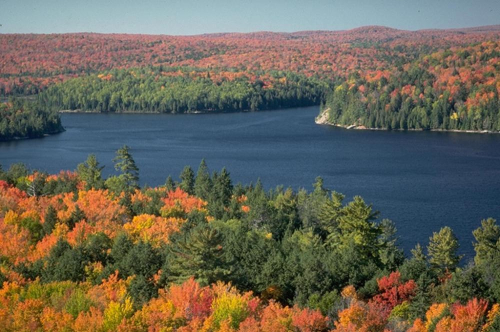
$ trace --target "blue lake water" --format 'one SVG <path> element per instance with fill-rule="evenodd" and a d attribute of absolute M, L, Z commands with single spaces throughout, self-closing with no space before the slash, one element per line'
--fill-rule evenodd
<path fill-rule="evenodd" d="M 500 219 L 500 135 L 424 132 L 356 131 L 316 125 L 313 118 L 318 114 L 318 106 L 265 112 L 198 115 L 142 114 L 62 114 L 62 121 L 67 131 L 61 134 L 41 139 L 0 143 L 0 163 L 5 170 L 12 163 L 23 162 L 30 167 L 54 173 L 62 169 L 74 170 L 77 164 L 84 161 L 90 153 L 96 154 L 100 163 L 105 166 L 104 175 L 114 174 L 112 159 L 116 150 L 125 144 L 129 146 L 140 171 L 141 184 L 162 185 L 169 174 L 177 178 L 184 165 L 190 165 L 196 170 L 202 158 L 206 159 L 210 169 L 219 171 L 224 165 L 230 172 L 234 182 L 251 183 L 260 178 L 267 188 L 282 184 L 296 189 L 303 187 L 310 189 L 317 175 L 324 178 L 325 187 L 346 194 L 346 201 L 358 194 L 382 212 L 381 217 L 392 219 L 396 224 L 401 245 L 407 252 L 418 242 L 425 246 L 433 232 L 447 225 L 452 227 L 460 240 L 462 253 L 466 260 L 473 258 L 472 231 L 478 227 L 482 219 L 489 217 Z"/>

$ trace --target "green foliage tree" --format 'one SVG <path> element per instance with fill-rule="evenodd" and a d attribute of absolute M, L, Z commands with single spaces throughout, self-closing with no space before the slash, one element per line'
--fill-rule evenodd
<path fill-rule="evenodd" d="M 208 208 L 212 216 L 218 219 L 222 219 L 226 214 L 226 209 L 228 208 L 231 201 L 233 187 L 229 172 L 225 169 L 224 167 L 218 175 L 215 171 L 212 177 L 212 189 L 209 197 L 208 198 Z"/>
<path fill-rule="evenodd" d="M 301 227 L 300 219 L 299 219 L 296 196 L 291 188 L 289 188 L 285 191 L 280 191 L 271 203 L 274 209 L 274 217 L 268 223 L 269 227 L 274 239 L 280 241 L 284 236 L 287 231 L 292 233 Z"/>
<path fill-rule="evenodd" d="M 9 183 L 23 190 L 27 190 L 26 178 L 27 174 L 28 176 L 29 171 L 26 166 L 22 163 L 15 163 L 10 166 L 6 173 L 6 177 L 7 177 Z"/>
<path fill-rule="evenodd" d="M 438 233 L 434 232 L 430 239 L 429 245 L 427 247 L 430 265 L 442 271 L 447 270 L 447 271 L 452 270 L 457 266 L 460 260 L 460 257 L 457 253 L 459 246 L 458 240 L 450 227 L 442 227 Z"/>
<path fill-rule="evenodd" d="M 176 186 L 176 185 L 171 176 L 169 175 L 166 180 L 165 184 L 165 188 L 169 191 L 171 191 L 175 190 Z"/>
<path fill-rule="evenodd" d="M 57 213 L 56 209 L 51 205 L 49 205 L 45 214 L 44 223 L 42 224 L 44 231 L 47 235 L 51 234 L 57 222 L 58 222 Z"/>
<path fill-rule="evenodd" d="M 153 298 L 157 296 L 158 292 L 157 288 L 145 277 L 142 275 L 136 275 L 132 280 L 129 287 L 129 292 L 134 301 L 134 306 L 138 309 L 148 302 Z"/>
<path fill-rule="evenodd" d="M 270 219 L 272 215 L 272 211 L 270 208 L 267 195 L 262 186 L 260 178 L 254 186 L 250 186 L 247 191 L 247 204 L 250 208 L 250 212 L 246 215 L 245 220 L 249 228 L 258 229 L 263 228 L 266 220 Z"/>
<path fill-rule="evenodd" d="M 462 269 L 458 268 L 452 275 L 451 279 L 445 285 L 448 301 L 451 303 L 458 301 L 464 304 L 469 300 L 473 298 L 488 298 L 488 287 L 483 278 L 481 271 L 475 266 L 470 265 Z"/>
<path fill-rule="evenodd" d="M 80 208 L 78 205 L 76 205 L 75 210 L 71 213 L 70 217 L 66 222 L 70 230 L 74 228 L 76 224 L 77 223 L 85 219 L 86 218 L 85 214 Z"/>
<path fill-rule="evenodd" d="M 103 74 L 114 76 L 109 80 L 103 80 L 97 75 L 91 75 L 69 80 L 50 87 L 44 91 L 40 99 L 46 107 L 58 109 L 78 109 L 97 112 L 116 112 L 124 109 L 145 112 L 178 113 L 232 111 L 258 110 L 318 105 L 330 85 L 330 81 L 291 72 L 272 71 L 240 72 L 243 77 L 215 82 L 208 77 L 195 77 L 207 73 L 213 69 L 190 67 L 171 67 L 147 66 L 143 68 L 125 69 L 115 69 Z M 264 89 L 262 80 L 251 81 L 249 75 L 272 79 L 273 84 Z M 173 72 L 177 75 L 167 75 Z M 285 79 L 286 83 L 279 81 Z"/>
<path fill-rule="evenodd" d="M 85 187 L 87 191 L 92 188 L 96 189 L 100 189 L 104 187 L 104 181 L 102 178 L 102 170 L 105 166 L 100 166 L 95 155 L 91 154 L 84 163 L 79 164 L 77 167 L 77 173 L 80 178 L 85 182 Z"/>
<path fill-rule="evenodd" d="M 136 275 L 141 275 L 150 280 L 154 274 L 157 273 L 161 266 L 161 258 L 157 251 L 148 243 L 141 241 L 131 247 L 126 254 L 120 257 L 120 261 L 115 263 L 121 274 L 125 277 Z"/>
<path fill-rule="evenodd" d="M 85 272 L 84 268 L 87 262 L 83 253 L 78 247 L 74 249 L 64 240 L 60 239 L 55 246 L 51 250 L 49 256 L 46 258 L 42 275 L 42 280 L 47 282 L 54 281 L 63 281 L 67 280 L 72 281 L 83 281 L 85 277 Z"/>
<path fill-rule="evenodd" d="M 127 192 L 129 189 L 127 186 L 125 178 L 120 176 L 110 176 L 105 180 L 104 184 L 105 188 L 109 189 L 110 191 L 114 193 L 118 196 L 123 192 Z"/>
<path fill-rule="evenodd" d="M 167 259 L 163 269 L 166 273 L 168 280 L 178 283 L 182 282 L 193 276 L 202 285 L 208 285 L 218 280 L 227 281 L 231 272 L 230 264 L 225 259 L 223 244 L 224 239 L 222 233 L 212 226 L 207 224 L 197 226 L 188 232 L 174 239 L 168 248 Z"/>
<path fill-rule="evenodd" d="M 0 141 L 16 139 L 17 138 L 39 138 L 49 134 L 55 134 L 64 131 L 59 114 L 47 107 L 42 106 L 39 102 L 35 101 L 24 100 L 20 98 L 11 98 L 8 103 L 0 102 L 0 114 L 3 114 L 0 118 Z"/>
<path fill-rule="evenodd" d="M 212 187 L 211 179 L 205 159 L 202 159 L 197 172 L 196 179 L 194 185 L 194 194 L 198 197 L 204 200 L 208 200 Z"/>
<path fill-rule="evenodd" d="M 371 205 L 367 205 L 361 197 L 356 196 L 353 201 L 345 206 L 338 221 L 338 231 L 328 235 L 327 244 L 332 247 L 341 249 L 345 247 L 353 245 L 357 246 L 360 254 L 364 257 L 377 257 L 380 249 L 382 245 L 379 241 L 379 237 L 382 233 L 381 227 L 374 222 L 379 214 L 378 211 L 373 211 Z"/>
<path fill-rule="evenodd" d="M 129 190 L 133 189 L 138 188 L 139 174 L 139 170 L 130 152 L 130 148 L 125 144 L 123 147 L 117 150 L 116 155 L 113 161 L 115 164 L 115 169 L 121 172 L 119 178 L 122 179 L 126 186 Z"/>
<path fill-rule="evenodd" d="M 180 179 L 181 181 L 179 185 L 179 188 L 191 195 L 195 194 L 194 193 L 195 177 L 194 172 L 190 166 L 186 166 L 183 170 L 180 175 Z"/>
<path fill-rule="evenodd" d="M 473 234 L 476 240 L 473 244 L 476 255 L 474 259 L 475 263 L 479 265 L 490 262 L 496 258 L 500 257 L 500 227 L 496 224 L 496 220 L 491 218 L 486 219 L 488 220 L 482 220 L 481 227 L 473 231 Z"/>
<path fill-rule="evenodd" d="M 271 252 L 275 249 L 276 245 L 275 241 L 271 238 L 267 238 L 264 233 L 254 230 L 250 230 L 241 222 L 234 220 L 230 220 L 217 227 L 223 235 L 224 240 L 223 247 L 225 256 L 227 261 L 233 262 L 233 272 L 230 277 L 231 282 L 241 290 L 253 291 L 259 293 L 265 290 L 268 285 L 267 281 L 260 277 L 258 272 L 267 261 Z"/>

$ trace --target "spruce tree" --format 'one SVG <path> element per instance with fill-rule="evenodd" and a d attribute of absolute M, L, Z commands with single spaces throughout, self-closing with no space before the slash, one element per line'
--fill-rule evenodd
<path fill-rule="evenodd" d="M 171 175 L 170 174 L 166 180 L 165 184 L 165 188 L 169 191 L 174 191 L 176 187 L 176 185 L 174 181 L 173 180 Z"/>
<path fill-rule="evenodd" d="M 195 177 L 194 172 L 190 166 L 185 166 L 183 170 L 180 175 L 181 182 L 179 185 L 180 189 L 181 189 L 191 195 L 195 194 L 194 193 L 194 191 Z"/>
<path fill-rule="evenodd" d="M 202 160 L 198 169 L 195 181 L 194 188 L 194 192 L 196 196 L 204 200 L 207 200 L 210 194 L 211 186 L 212 188 L 212 183 L 208 169 L 205 159 Z"/>
<path fill-rule="evenodd" d="M 52 232 L 57 222 L 57 212 L 55 208 L 51 205 L 49 205 L 46 212 L 43 225 L 43 229 L 46 235 L 50 235 Z"/>

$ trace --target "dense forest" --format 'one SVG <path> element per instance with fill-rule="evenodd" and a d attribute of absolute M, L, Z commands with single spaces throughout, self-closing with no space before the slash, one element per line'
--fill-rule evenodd
<path fill-rule="evenodd" d="M 1 34 L 0 95 L 36 95 L 44 109 L 67 109 L 103 112 L 131 111 L 136 112 L 195 112 L 257 110 L 322 104 L 330 112 L 323 121 L 338 125 L 365 128 L 499 131 L 500 127 L 498 94 L 500 90 L 499 71 L 499 54 L 500 26 L 442 30 L 406 31 L 377 26 L 371 26 L 345 31 L 308 31 L 292 33 L 227 33 L 192 36 L 172 36 L 101 34 L 93 33 L 37 35 Z"/>
<path fill-rule="evenodd" d="M 59 116 L 56 112 L 48 111 L 46 107 L 42 107 L 39 103 L 19 99 L 15 98 L 5 103 L 0 103 L 0 141 L 5 140 L 10 140 L 18 138 L 37 138 L 49 134 L 61 133 L 64 130 Z"/>
<path fill-rule="evenodd" d="M 330 79 L 337 77 L 347 77 L 354 72 L 361 71 L 366 74 L 396 70 L 398 64 L 404 64 L 417 59 L 422 54 L 430 54 L 436 51 L 488 41 L 498 41 L 500 36 L 500 26 L 467 29 L 406 31 L 377 26 L 372 26 L 343 31 L 308 31 L 292 33 L 259 32 L 255 33 L 227 33 L 190 36 L 138 35 L 102 34 L 85 33 L 77 34 L 0 34 L 0 47 L 2 54 L 0 61 L 0 94 L 36 94 L 50 85 L 76 77 L 99 73 L 118 68 L 134 68 L 148 66 L 165 66 L 174 67 L 185 66 L 212 69 L 237 68 L 242 71 L 287 71 Z"/>
<path fill-rule="evenodd" d="M 266 191 L 259 181 L 249 185 L 233 184 L 229 171 L 211 172 L 203 160 L 197 171 L 187 166 L 175 182 L 169 175 L 163 187 L 138 187 L 139 172 L 129 148 L 125 146 L 118 150 L 114 159 L 116 174 L 104 179 L 101 174 L 102 167 L 92 154 L 74 170 L 53 175 L 29 170 L 21 163 L 0 172 L 0 326 L 6 331 L 382 331 L 498 331 L 500 327 L 500 270 L 500 228 L 493 219 L 483 220 L 474 232 L 474 261 L 460 263 L 457 238 L 448 226 L 436 231 L 426 244 L 414 248 L 407 258 L 399 247 L 395 224 L 387 219 L 379 220 L 378 213 L 359 196 L 348 202 L 342 194 L 323 188 L 322 178 L 317 178 L 312 192 L 281 187 Z"/>
<path fill-rule="evenodd" d="M 289 72 L 251 73 L 241 72 L 236 70 L 219 72 L 187 67 L 168 67 L 159 66 L 131 69 L 113 70 L 109 72 L 72 79 L 49 88 L 40 95 L 39 99 L 48 109 L 64 109 L 103 112 L 133 111 L 140 112 L 184 113 L 198 111 L 230 111 L 259 110 L 318 105 L 329 86 L 325 81 Z"/>
<path fill-rule="evenodd" d="M 417 60 L 401 66 L 393 73 L 376 77 L 354 74 L 337 86 L 327 97 L 322 109 L 327 112 L 329 123 L 347 126 L 356 126 L 370 128 L 403 129 L 481 130 L 492 131 L 500 131 L 500 44 L 496 42 L 484 42 L 472 46 L 449 49 L 422 56 Z"/>

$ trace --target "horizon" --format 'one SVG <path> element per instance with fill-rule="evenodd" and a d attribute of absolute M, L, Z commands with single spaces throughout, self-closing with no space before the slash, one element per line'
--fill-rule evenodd
<path fill-rule="evenodd" d="M 461 27 L 441 28 L 426 28 L 414 30 L 403 29 L 395 28 L 390 26 L 376 25 L 367 25 L 354 27 L 349 29 L 329 30 L 306 30 L 284 31 L 259 30 L 246 32 L 230 31 L 213 32 L 207 33 L 189 34 L 181 35 L 183 34 L 141 33 L 106 32 L 84 31 L 46 33 L 42 32 L 0 32 L 0 35 L 56 35 L 87 34 L 110 35 L 134 35 L 157 36 L 184 37 L 191 37 L 209 35 L 214 35 L 239 34 L 243 35 L 248 34 L 266 33 L 279 34 L 293 34 L 307 32 L 347 32 L 359 29 L 372 27 L 377 28 L 385 28 L 398 31 L 410 32 L 429 31 L 459 31 L 484 28 L 491 28 L 495 27 L 500 31 L 500 23 L 497 24 Z M 497 31 L 496 28 L 490 31 Z"/>
<path fill-rule="evenodd" d="M 306 31 L 345 31 L 367 26 L 379 26 L 408 31 L 461 29 L 496 25 L 500 25 L 500 2 L 493 0 L 484 0 L 479 4 L 463 0 L 459 1 L 443 0 L 437 3 L 431 0 L 411 1 L 383 0 L 376 3 L 366 0 L 353 1 L 345 3 L 335 0 L 318 0 L 313 3 L 303 3 L 297 0 L 278 0 L 270 2 L 259 0 L 253 2 L 213 0 L 210 4 L 197 2 L 193 0 L 180 1 L 176 0 L 150 0 L 141 2 L 110 0 L 102 3 L 97 0 L 90 0 L 86 2 L 57 0 L 47 0 L 43 6 L 35 0 L 3 0 L 3 9 L 0 15 L 0 34 L 53 34 L 76 33 L 125 34 L 184 36 L 224 33 L 244 33 L 263 32 L 290 33 Z"/>

